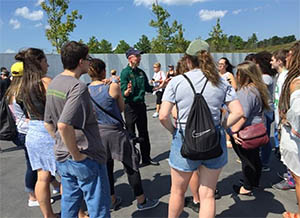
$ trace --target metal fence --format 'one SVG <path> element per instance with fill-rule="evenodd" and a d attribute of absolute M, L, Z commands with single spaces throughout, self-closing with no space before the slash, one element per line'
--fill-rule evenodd
<path fill-rule="evenodd" d="M 167 66 L 171 64 L 176 67 L 177 62 L 184 54 L 179 53 L 177 54 L 142 54 L 142 60 L 140 66 L 146 73 L 149 79 L 153 76 L 154 72 L 152 67 L 155 62 L 161 62 L 161 68 L 163 71 L 167 71 Z M 119 75 L 121 71 L 128 63 L 126 58 L 124 54 L 91 54 L 92 57 L 102 59 L 106 63 L 107 77 L 109 77 L 109 73 L 111 69 L 117 69 L 117 75 Z M 54 54 L 47 54 L 47 60 L 49 65 L 48 74 L 52 78 L 61 72 L 62 72 L 63 68 L 60 57 L 60 55 Z M 213 57 L 217 62 L 220 57 L 227 57 L 231 63 L 235 66 L 243 61 L 247 53 L 212 53 Z M 0 53 L 0 67 L 6 67 L 10 72 L 10 66 L 15 62 L 14 58 L 16 54 L 10 53 Z M 86 82 L 90 81 L 88 75 L 84 75 L 81 79 Z"/>

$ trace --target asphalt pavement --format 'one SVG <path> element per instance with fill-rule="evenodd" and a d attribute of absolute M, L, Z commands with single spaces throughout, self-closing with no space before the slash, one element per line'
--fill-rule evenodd
<path fill-rule="evenodd" d="M 260 188 L 254 189 L 254 196 L 250 197 L 246 196 L 238 196 L 233 194 L 232 185 L 237 184 L 241 176 L 241 164 L 237 162 L 237 157 L 233 149 L 228 149 L 228 163 L 223 169 L 217 185 L 222 199 L 216 200 L 216 217 L 257 217 L 278 218 L 285 210 L 297 212 L 296 196 L 294 191 L 284 191 L 274 190 L 271 185 L 280 181 L 277 172 L 284 172 L 285 168 L 273 154 L 271 160 L 271 171 L 262 173 Z M 171 136 L 161 125 L 158 118 L 152 118 L 155 108 L 155 96 L 147 94 L 146 99 L 148 114 L 148 124 L 151 143 L 152 148 L 151 155 L 154 160 L 160 162 L 160 166 L 147 166 L 140 169 L 145 195 L 151 198 L 155 198 L 160 200 L 159 206 L 153 209 L 141 212 L 137 211 L 136 201 L 132 191 L 128 184 L 127 177 L 124 173 L 122 165 L 116 161 L 115 164 L 115 186 L 116 194 L 122 198 L 122 205 L 120 209 L 111 213 L 112 218 L 141 217 L 158 218 L 163 217 L 167 217 L 168 211 L 168 201 L 170 192 L 171 180 L 168 159 Z M 12 142 L 0 141 L 0 146 L 3 152 L 0 155 L 0 218 L 34 218 L 42 217 L 39 207 L 27 207 L 28 196 L 24 191 L 24 175 L 26 167 L 25 162 L 24 151 L 17 148 Z M 52 195 L 55 200 L 52 206 L 55 212 L 60 212 L 60 195 Z M 189 208 L 185 208 L 180 217 L 189 217 L 193 218 L 199 216 Z M 186 196 L 191 195 L 188 189 Z"/>

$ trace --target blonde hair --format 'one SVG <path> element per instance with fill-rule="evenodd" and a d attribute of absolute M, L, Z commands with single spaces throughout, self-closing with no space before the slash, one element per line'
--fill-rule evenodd
<path fill-rule="evenodd" d="M 157 62 L 153 64 L 153 66 L 158 67 L 160 68 L 161 66 L 162 65 L 158 62 Z"/>

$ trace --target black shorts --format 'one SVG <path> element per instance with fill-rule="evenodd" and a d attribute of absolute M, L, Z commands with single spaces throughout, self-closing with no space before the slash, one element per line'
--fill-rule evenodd
<path fill-rule="evenodd" d="M 160 105 L 162 102 L 162 98 L 164 90 L 162 91 L 157 91 L 156 94 L 157 98 L 156 99 L 156 104 Z"/>

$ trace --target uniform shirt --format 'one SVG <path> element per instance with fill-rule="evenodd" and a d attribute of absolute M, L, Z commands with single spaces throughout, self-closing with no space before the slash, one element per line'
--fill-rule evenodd
<path fill-rule="evenodd" d="M 144 96 L 145 96 L 145 92 L 150 92 L 152 93 L 153 86 L 150 86 L 148 82 L 148 78 L 143 70 L 137 67 L 133 69 L 128 65 L 127 67 L 122 70 L 120 78 L 121 82 L 121 88 L 122 94 L 125 100 L 125 103 L 140 103 L 145 101 Z M 129 96 L 126 97 L 124 94 L 127 88 L 129 81 L 131 81 L 132 86 L 132 90 Z"/>

